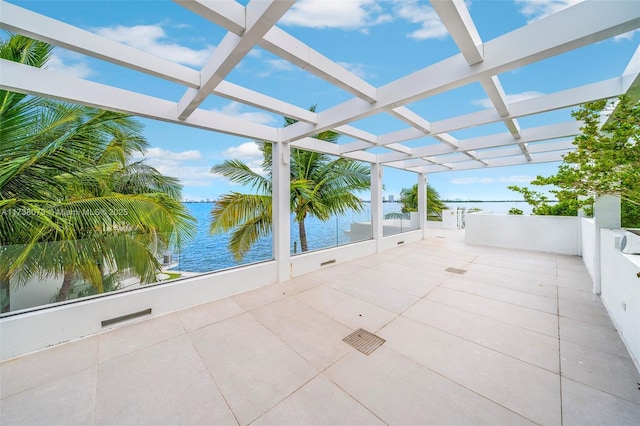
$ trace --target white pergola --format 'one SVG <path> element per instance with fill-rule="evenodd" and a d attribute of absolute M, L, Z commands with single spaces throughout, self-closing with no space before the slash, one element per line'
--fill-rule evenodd
<path fill-rule="evenodd" d="M 464 2 L 460 0 L 432 0 L 431 4 L 459 49 L 459 53 L 379 87 L 374 86 L 280 28 L 278 22 L 296 0 L 251 0 L 246 7 L 234 1 L 174 0 L 178 4 L 225 30 L 226 34 L 200 71 L 167 60 L 6 2 L 0 2 L 0 27 L 67 49 L 184 86 L 184 94 L 178 99 L 168 100 L 81 79 L 65 74 L 2 60 L 0 64 L 0 88 L 8 90 L 123 112 L 138 116 L 274 143 L 274 157 L 283 160 L 274 162 L 275 235 L 289 237 L 288 197 L 278 195 L 289 193 L 288 153 L 292 146 L 372 163 L 372 203 L 374 220 L 382 197 L 382 167 L 387 166 L 414 172 L 419 176 L 420 197 L 424 199 L 424 184 L 428 173 L 560 161 L 564 153 L 572 149 L 572 139 L 579 131 L 579 123 L 569 117 L 564 121 L 537 127 L 521 128 L 519 118 L 563 109 L 594 100 L 615 97 L 640 86 L 640 47 L 636 50 L 622 74 L 616 77 L 515 102 L 508 101 L 498 75 L 640 28 L 640 3 L 636 1 L 585 1 L 490 40 L 482 40 Z M 351 99 L 327 109 L 315 112 L 230 82 L 225 79 L 256 45 L 352 95 Z M 492 103 L 492 108 L 435 121 L 416 113 L 407 105 L 478 82 Z M 200 104 L 210 95 L 222 97 L 300 121 L 284 128 L 271 127 L 203 109 Z M 379 114 L 388 114 L 406 123 L 406 128 L 386 134 L 376 134 L 360 129 L 353 122 Z M 504 123 L 506 132 L 459 140 L 450 132 L 498 122 Z M 354 139 L 348 143 L 333 144 L 309 137 L 328 128 Z M 275 238 L 274 257 L 280 261 L 289 259 L 287 239 Z M 374 221 L 374 238 L 381 236 L 381 224 Z M 593 58 L 594 66 L 608 58 Z"/>

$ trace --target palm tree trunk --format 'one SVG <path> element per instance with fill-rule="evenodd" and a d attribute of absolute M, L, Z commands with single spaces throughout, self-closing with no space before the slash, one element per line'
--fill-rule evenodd
<path fill-rule="evenodd" d="M 301 251 L 304 252 L 308 251 L 308 247 L 306 231 L 304 222 L 304 218 L 302 218 L 298 223 L 299 228 L 299 232 L 301 247 Z"/>
<path fill-rule="evenodd" d="M 10 278 L 2 276 L 0 279 L 0 301 L 1 305 L 0 309 L 1 313 L 10 312 L 11 309 L 10 304 Z"/>
<path fill-rule="evenodd" d="M 64 277 L 62 285 L 56 298 L 56 302 L 59 302 L 67 300 L 72 286 L 73 272 L 71 271 L 65 271 Z"/>

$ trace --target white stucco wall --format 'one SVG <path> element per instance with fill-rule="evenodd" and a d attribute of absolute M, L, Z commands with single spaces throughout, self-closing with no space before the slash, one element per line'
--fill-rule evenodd
<path fill-rule="evenodd" d="M 581 234 L 581 246 L 583 262 L 593 282 L 595 280 L 596 266 L 596 228 L 594 218 L 580 218 Z"/>
<path fill-rule="evenodd" d="M 578 217 L 552 216 L 495 215 L 491 214 L 474 214 L 466 214 L 465 239 L 466 244 L 482 245 L 538 251 L 571 255 L 581 255 L 580 221 Z"/>
<path fill-rule="evenodd" d="M 601 293 L 601 298 L 606 308 L 636 365 L 640 371 L 640 275 L 640 255 L 627 255 L 622 253 L 617 246 L 617 241 L 623 234 L 622 230 L 601 229 L 601 258 L 602 262 Z"/>
<path fill-rule="evenodd" d="M 102 321 L 152 308 L 151 316 L 160 315 L 207 302 L 269 284 L 277 282 L 277 269 L 275 261 L 271 261 L 248 266 L 166 283 L 132 291 L 117 292 L 96 298 L 64 304 L 37 311 L 27 312 L 4 318 L 0 322 L 0 359 L 6 359 L 38 350 L 63 342 L 73 340 L 105 330 L 101 325 Z"/>

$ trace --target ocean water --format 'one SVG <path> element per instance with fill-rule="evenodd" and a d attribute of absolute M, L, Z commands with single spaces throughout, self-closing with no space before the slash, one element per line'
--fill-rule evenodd
<path fill-rule="evenodd" d="M 213 207 L 213 203 L 185 203 L 188 210 L 199 221 L 195 238 L 182 249 L 180 253 L 174 253 L 179 263 L 175 269 L 182 271 L 195 272 L 209 272 L 272 259 L 272 239 L 270 235 L 259 240 L 242 260 L 237 261 L 227 247 L 231 234 L 210 234 L 209 230 L 210 222 L 210 213 Z M 347 232 L 351 223 L 371 221 L 370 205 L 365 203 L 365 212 L 351 212 L 343 216 L 331 218 L 327 223 L 311 217 L 305 220 L 309 250 L 315 250 L 347 244 L 351 241 Z M 531 207 L 525 202 L 496 202 L 484 203 L 457 202 L 446 203 L 448 208 L 472 208 L 476 207 L 491 211 L 495 214 L 506 214 L 511 207 L 520 208 L 526 214 L 531 214 Z M 290 219 L 292 239 L 290 250 L 292 254 L 300 252 L 298 224 Z M 384 203 L 383 208 L 383 213 L 399 212 L 402 204 L 396 203 Z"/>

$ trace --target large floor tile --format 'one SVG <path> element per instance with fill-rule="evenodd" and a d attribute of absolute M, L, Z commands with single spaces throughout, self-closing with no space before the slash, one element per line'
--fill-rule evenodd
<path fill-rule="evenodd" d="M 394 262 L 389 262 L 378 265 L 358 274 L 358 278 L 363 281 L 374 283 L 389 287 L 418 297 L 422 297 L 431 291 L 446 278 L 436 273 L 431 273 Z"/>
<path fill-rule="evenodd" d="M 98 335 L 73 342 L 60 345 L 44 350 L 0 363 L 0 398 L 4 398 L 10 395 L 39 386 L 51 381 L 62 378 L 93 367 L 98 364 L 98 356 L 99 340 Z"/>
<path fill-rule="evenodd" d="M 192 331 L 203 327 L 229 318 L 244 312 L 244 309 L 240 307 L 237 303 L 230 298 L 226 298 L 203 304 L 180 311 L 176 313 L 186 331 Z"/>
<path fill-rule="evenodd" d="M 262 287 L 247 292 L 236 294 L 230 298 L 243 309 L 247 311 L 278 301 L 290 296 L 286 291 L 277 285 L 273 284 Z"/>
<path fill-rule="evenodd" d="M 41 425 L 46 426 L 69 426 L 74 425 L 83 426 L 93 424 L 94 408 L 96 393 L 96 366 L 77 373 L 69 373 L 65 376 L 0 400 L 0 424 L 7 426 Z M 51 365 L 50 369 L 55 369 L 55 365 Z"/>
<path fill-rule="evenodd" d="M 558 339 L 550 336 L 535 332 L 503 322 L 438 303 L 423 299 L 402 315 L 407 317 L 462 338 L 556 373 L 559 373 L 559 346 Z"/>
<path fill-rule="evenodd" d="M 362 265 L 357 261 L 351 262 L 325 266 L 321 269 L 313 272 L 307 275 L 320 282 L 326 283 L 330 282 L 337 278 L 348 277 L 357 274 L 362 271 L 367 269 L 369 265 Z M 371 260 L 375 262 L 381 262 L 380 258 L 385 256 L 385 253 L 360 259 L 358 260 L 362 262 Z"/>
<path fill-rule="evenodd" d="M 176 425 L 237 424 L 228 406 L 192 344 L 188 336 L 183 336 L 157 344 L 136 352 L 101 364 L 98 373 L 95 418 L 97 425 Z"/>
<path fill-rule="evenodd" d="M 395 289 L 386 285 L 379 284 L 359 277 L 347 277 L 349 278 L 338 279 L 326 285 L 337 289 L 390 311 L 398 314 L 404 311 L 420 299 L 419 297 Z"/>
<path fill-rule="evenodd" d="M 325 286 L 321 286 L 295 296 L 299 300 L 352 329 L 362 328 L 373 333 L 396 317 L 395 313 L 391 312 L 336 289 Z"/>
<path fill-rule="evenodd" d="M 599 296 L 594 295 L 593 293 L 559 286 L 558 291 L 558 296 L 559 314 L 560 316 L 588 323 L 594 325 L 604 327 L 612 327 L 613 324 Z"/>
<path fill-rule="evenodd" d="M 318 370 L 313 367 L 288 346 L 263 326 L 249 314 L 244 314 L 198 330 L 191 334 L 194 345 L 239 422 L 244 425 L 250 423 L 318 374 Z"/>
<path fill-rule="evenodd" d="M 560 377 L 556 374 L 428 326 L 406 318 L 400 317 L 377 334 L 386 340 L 386 346 L 408 357 L 416 362 L 493 401 L 535 422 L 543 424 L 556 424 L 560 422 Z"/>
<path fill-rule="evenodd" d="M 640 377 L 630 357 L 616 355 L 575 344 L 563 341 L 561 345 L 561 359 L 562 375 L 595 388 L 625 399 L 640 405 L 640 392 L 638 388 L 640 381 Z"/>
<path fill-rule="evenodd" d="M 343 359 L 327 370 L 324 374 L 390 425 L 465 425 L 532 424 L 528 420 L 449 380 L 388 348 L 383 345 L 369 356 L 354 352 Z"/>
<path fill-rule="evenodd" d="M 624 345 L 618 332 L 612 324 L 608 327 L 598 326 L 569 318 L 563 317 L 559 317 L 560 327 L 560 336 L 562 341 L 576 344 L 601 351 L 619 355 L 625 357 L 629 356 L 627 348 Z"/>
<path fill-rule="evenodd" d="M 453 278 L 444 283 L 443 287 L 449 288 L 460 291 L 524 307 L 537 310 L 555 315 L 557 312 L 558 304 L 556 296 L 551 297 L 538 295 L 511 289 L 491 284 L 482 283 L 474 280 L 470 280 L 462 278 Z"/>
<path fill-rule="evenodd" d="M 298 390 L 254 422 L 251 425 L 289 425 L 294 426 L 337 425 L 354 426 L 359 425 L 366 426 L 385 425 L 382 421 L 334 384 L 322 376 L 318 376 Z"/>
<path fill-rule="evenodd" d="M 496 276 L 505 277 L 513 279 L 519 279 L 524 281 L 545 282 L 556 279 L 555 270 L 553 274 L 548 271 L 543 272 L 541 271 L 524 271 L 516 269 L 508 269 L 503 267 L 497 266 L 486 265 L 474 262 L 466 267 L 470 271 L 476 271 L 494 275 Z"/>
<path fill-rule="evenodd" d="M 183 334 L 186 332 L 179 319 L 175 314 L 169 314 L 131 324 L 125 325 L 100 335 L 100 362 L 102 362 L 127 354 L 160 342 L 165 341 Z"/>
<path fill-rule="evenodd" d="M 526 281 L 519 278 L 509 277 L 504 277 L 500 275 L 490 274 L 484 272 L 474 271 L 469 271 L 460 278 L 470 281 L 496 286 L 527 293 L 550 297 L 557 298 L 557 287 L 555 278 L 551 278 L 543 280 Z"/>
<path fill-rule="evenodd" d="M 612 425 L 621 426 L 637 426 L 640 421 L 640 406 L 585 385 L 563 377 L 562 381 L 563 425 L 568 426 L 586 426 L 595 425 L 608 426 Z"/>
<path fill-rule="evenodd" d="M 547 313 L 504 302 L 451 289 L 440 287 L 428 295 L 427 299 L 436 302 L 441 303 L 484 316 L 557 338 L 558 334 L 558 323 L 557 316 Z"/>
<path fill-rule="evenodd" d="M 353 349 L 341 340 L 350 334 L 353 330 L 310 307 L 306 304 L 294 298 L 288 298 L 283 300 L 252 311 L 251 315 L 257 319 L 268 329 L 319 370 L 323 370 Z"/>

